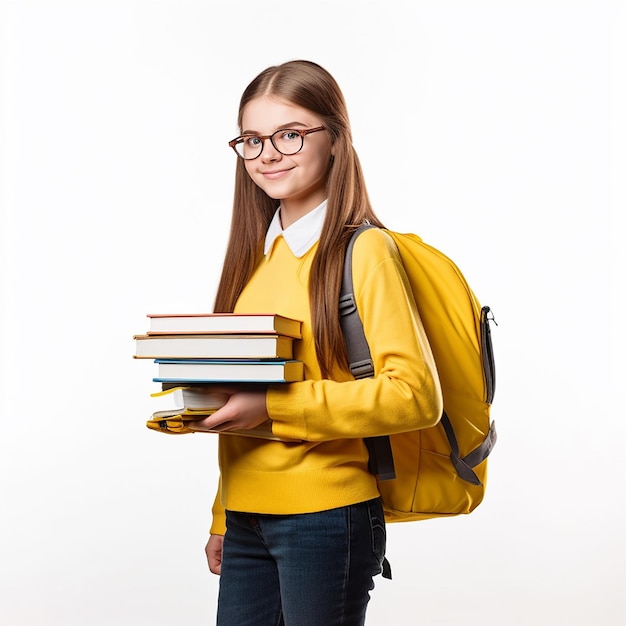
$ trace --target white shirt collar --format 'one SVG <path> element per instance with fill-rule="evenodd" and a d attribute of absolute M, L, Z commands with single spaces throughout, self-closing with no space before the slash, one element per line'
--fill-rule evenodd
<path fill-rule="evenodd" d="M 327 203 L 325 199 L 320 205 L 283 230 L 280 221 L 280 206 L 276 211 L 266 233 L 264 253 L 267 257 L 272 249 L 274 243 L 277 238 L 282 235 L 285 241 L 294 255 L 299 258 L 303 256 L 319 239 L 326 213 Z"/>

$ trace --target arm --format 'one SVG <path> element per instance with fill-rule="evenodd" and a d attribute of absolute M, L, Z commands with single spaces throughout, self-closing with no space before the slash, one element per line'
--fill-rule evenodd
<path fill-rule="evenodd" d="M 349 374 L 339 371 L 333 373 L 333 380 L 316 380 L 314 375 L 304 382 L 270 386 L 267 399 L 268 412 L 273 422 L 273 430 L 278 436 L 317 441 L 333 439 L 364 437 L 390 434 L 432 426 L 440 419 L 442 408 L 441 392 L 434 361 L 399 255 L 391 238 L 381 230 L 373 229 L 359 236 L 354 249 L 353 264 L 355 295 L 374 363 L 375 377 L 354 381 Z"/>

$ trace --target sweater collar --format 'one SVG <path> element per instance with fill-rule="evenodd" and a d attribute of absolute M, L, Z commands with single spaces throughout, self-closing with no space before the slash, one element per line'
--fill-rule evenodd
<path fill-rule="evenodd" d="M 264 249 L 264 254 L 268 257 L 271 252 L 274 243 L 278 237 L 282 236 L 294 255 L 299 258 L 303 256 L 319 239 L 326 214 L 327 200 L 324 200 L 320 205 L 283 230 L 280 221 L 280 206 L 276 211 L 266 233 Z"/>

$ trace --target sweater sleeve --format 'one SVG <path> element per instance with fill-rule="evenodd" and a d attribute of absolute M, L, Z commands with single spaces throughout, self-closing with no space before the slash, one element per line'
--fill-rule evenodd
<path fill-rule="evenodd" d="M 212 534 L 224 535 L 226 530 L 226 517 L 225 510 L 221 502 L 221 479 L 217 492 L 212 509 L 212 524 L 209 532 Z"/>
<path fill-rule="evenodd" d="M 443 404 L 435 364 L 397 248 L 389 235 L 378 229 L 372 229 L 360 234 L 353 249 L 353 280 L 357 305 L 373 359 L 375 374 L 372 378 L 356 380 L 338 371 L 332 380 L 307 380 L 292 384 L 270 386 L 267 396 L 267 408 L 273 423 L 273 431 L 277 436 L 315 441 L 367 437 L 391 434 L 433 426 L 441 417 Z"/>

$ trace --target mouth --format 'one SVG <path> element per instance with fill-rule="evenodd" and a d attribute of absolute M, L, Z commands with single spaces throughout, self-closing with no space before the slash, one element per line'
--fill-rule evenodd
<path fill-rule="evenodd" d="M 263 177 L 270 180 L 274 180 L 279 179 L 285 176 L 290 172 L 292 168 L 277 170 L 262 172 Z"/>

